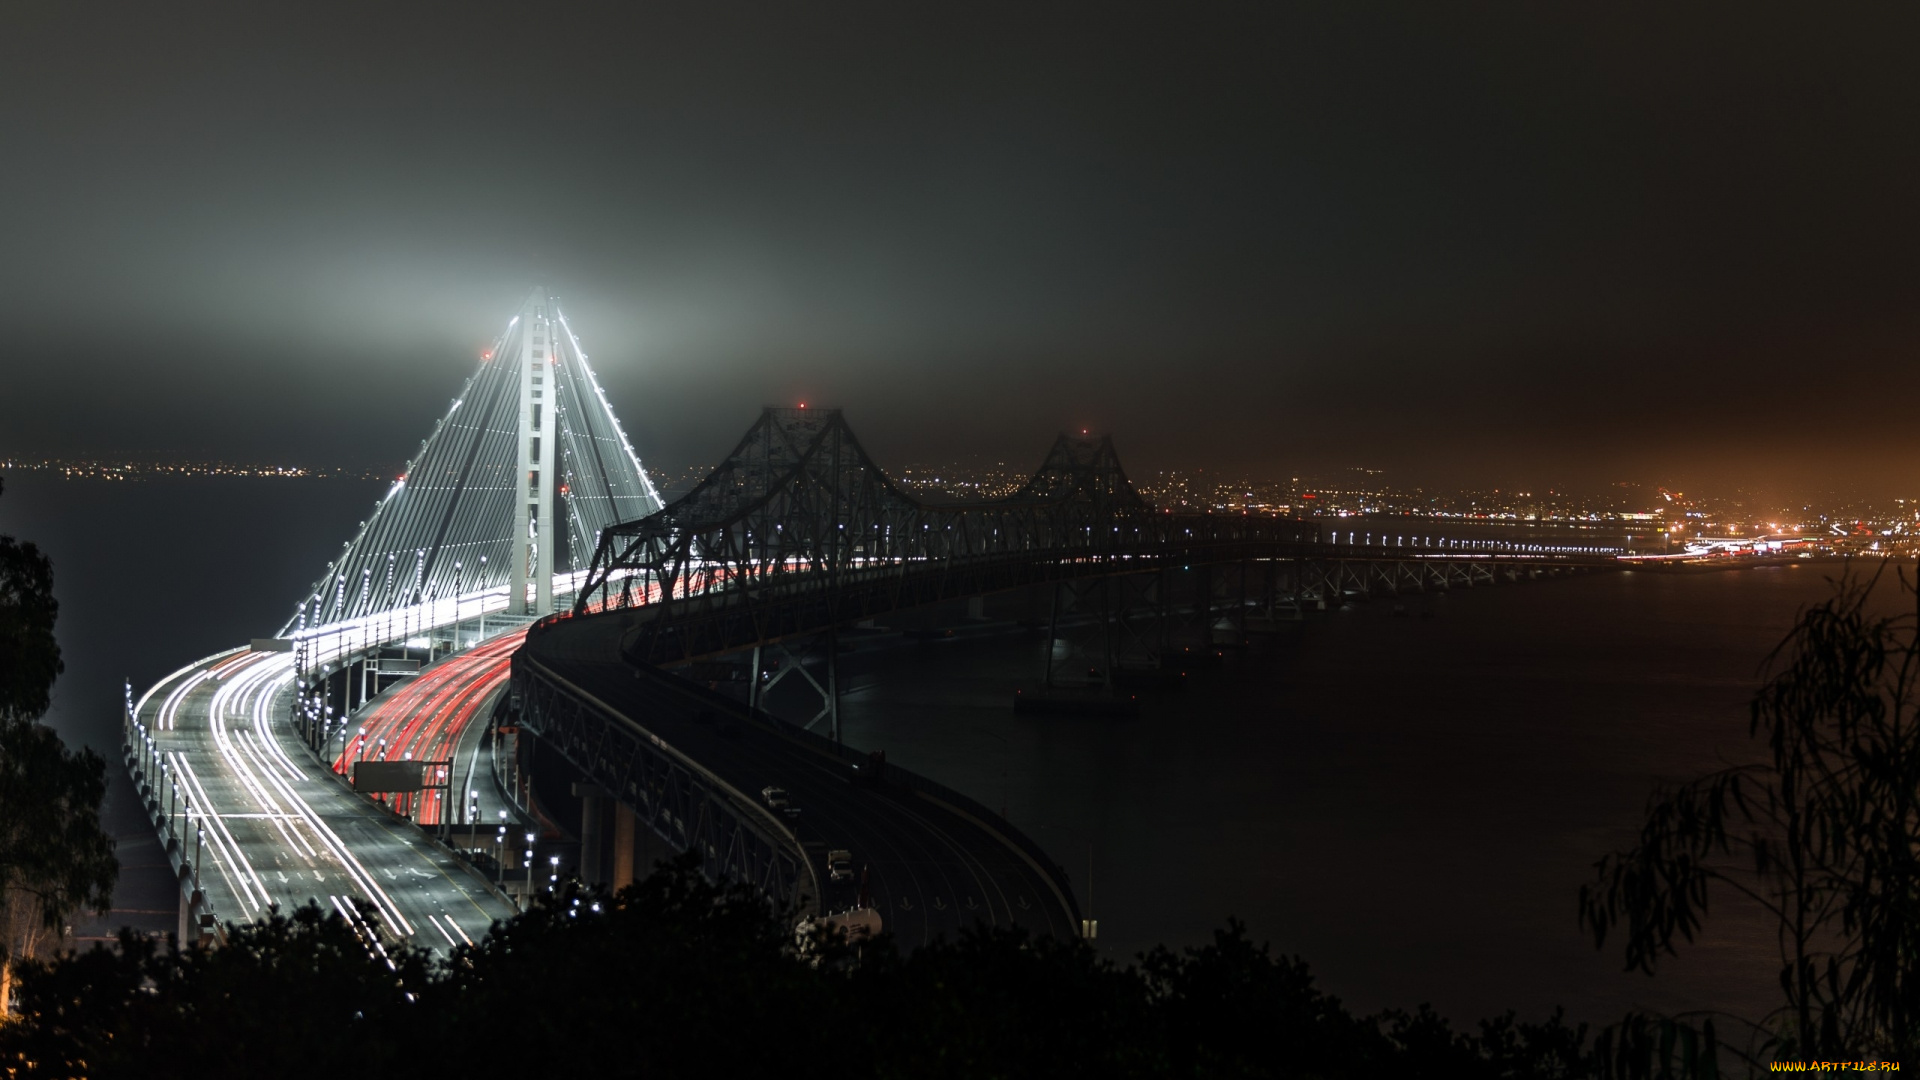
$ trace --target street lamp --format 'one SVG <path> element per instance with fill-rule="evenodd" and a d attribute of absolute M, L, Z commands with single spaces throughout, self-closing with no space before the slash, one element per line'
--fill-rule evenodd
<path fill-rule="evenodd" d="M 550 880 L 549 891 L 551 892 L 557 889 L 557 870 L 560 859 L 558 855 L 553 855 L 549 857 L 550 867 Z"/>
<path fill-rule="evenodd" d="M 526 847 L 523 858 L 527 876 L 525 894 L 523 898 L 523 911 L 526 903 L 530 901 L 533 875 L 533 848 L 534 836 L 533 832 L 526 832 L 525 837 Z"/>
<path fill-rule="evenodd" d="M 161 762 L 162 777 L 168 785 L 168 802 L 167 817 L 169 837 L 175 836 L 175 812 L 177 801 L 177 786 L 166 762 Z"/>

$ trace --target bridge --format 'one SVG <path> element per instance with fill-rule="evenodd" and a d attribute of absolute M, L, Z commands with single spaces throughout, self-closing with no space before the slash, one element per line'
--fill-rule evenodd
<path fill-rule="evenodd" d="M 710 878 L 746 882 L 800 914 L 888 932 L 910 947 L 979 921 L 1064 936 L 1084 930 L 1070 880 L 1060 866 L 1009 822 L 966 796 L 841 742 L 838 718 L 840 636 L 895 611 L 1018 591 L 1042 614 L 1035 683 L 1015 707 L 1080 712 L 1128 708 L 1129 687 L 1235 638 L 1353 597 L 1484 586 L 1615 565 L 1613 551 L 1419 536 L 1327 533 L 1313 523 L 1246 514 L 1173 513 L 1134 491 L 1108 438 L 1060 435 L 1025 485 L 1001 499 L 930 501 L 908 495 L 874 463 L 838 410 L 767 408 L 712 475 L 664 505 L 618 425 L 556 300 L 535 289 L 394 485 L 274 637 L 187 666 L 127 705 L 127 760 L 182 877 L 188 933 L 217 936 L 220 920 L 256 917 L 272 904 L 313 899 L 357 919 L 356 903 L 380 915 L 364 928 L 371 949 L 400 940 L 446 950 L 470 940 L 560 869 L 555 838 L 578 839 L 572 867 L 586 880 L 624 884 L 647 845 L 698 853 Z M 811 715 L 777 715 L 767 693 L 790 678 L 818 698 Z M 744 665 L 744 695 L 727 693 L 704 670 Z"/>
<path fill-rule="evenodd" d="M 1050 602 L 1042 681 L 1032 702 L 1079 710 L 1104 707 L 1124 664 L 1150 671 L 1263 617 L 1355 593 L 1465 587 L 1581 568 L 1594 561 L 1575 551 L 1474 549 L 1445 541 L 1329 544 L 1314 524 L 1257 515 L 1175 513 L 1150 505 L 1133 490 L 1108 439 L 1061 435 L 1031 479 L 1004 499 L 928 502 L 905 493 L 874 464 L 838 410 L 767 409 L 709 478 L 657 513 L 604 531 L 570 612 L 536 622 L 514 660 L 514 717 L 586 773 L 620 815 L 705 855 L 708 875 L 756 882 L 771 895 L 821 914 L 870 903 L 903 940 L 920 941 L 978 918 L 1033 924 L 1057 933 L 1078 921 L 1066 875 L 998 815 L 961 796 L 840 745 L 837 708 L 838 629 L 907 608 L 1015 590 L 1045 590 Z M 825 678 L 806 674 L 823 707 L 806 723 L 786 723 L 761 707 L 770 651 L 782 652 L 781 673 L 793 671 L 790 642 L 816 641 Z M 736 700 L 674 674 L 722 656 L 750 654 L 746 700 Z M 1016 882 L 1023 900 L 1046 885 L 1059 908 L 1039 914 L 980 906 L 995 882 Z M 1100 640 L 1093 666 L 1054 664 L 1066 622 Z M 769 811 L 754 792 L 778 786 L 806 810 L 805 829 Z M 858 894 L 830 883 L 829 850 L 847 851 L 862 883 Z M 926 825 L 913 846 L 894 839 L 909 821 Z M 1080 695 L 1048 697 L 1073 681 Z"/>
<path fill-rule="evenodd" d="M 378 927 L 362 924 L 373 948 L 398 939 L 445 951 L 472 938 L 512 911 L 498 867 L 491 883 L 445 843 L 435 843 L 413 823 L 449 824 L 454 792 L 493 791 L 493 782 L 456 784 L 458 754 L 474 762 L 483 725 L 471 723 L 506 674 L 499 635 L 517 633 L 576 587 L 598 533 L 613 523 L 651 513 L 661 502 L 613 414 L 570 324 L 552 296 L 534 289 L 408 464 L 275 636 L 190 664 L 135 699 L 129 687 L 125 719 L 127 763 L 183 882 L 182 937 L 217 937 L 222 921 L 258 917 L 272 905 L 315 901 L 357 919 L 359 902 L 378 912 Z M 471 657 L 447 658 L 489 640 L 473 653 L 492 663 L 475 674 Z M 360 727 L 400 721 L 387 742 Z M 415 701 L 409 690 L 474 683 Z M 530 824 L 514 816 L 515 847 Z"/>

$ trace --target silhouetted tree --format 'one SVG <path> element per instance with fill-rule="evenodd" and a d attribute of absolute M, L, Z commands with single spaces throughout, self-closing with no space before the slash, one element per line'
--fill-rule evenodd
<path fill-rule="evenodd" d="M 105 762 L 90 750 L 68 751 L 56 733 L 36 723 L 50 705 L 52 685 L 64 667 L 53 631 L 58 609 L 53 593 L 51 562 L 32 545 L 0 535 L 0 1018 L 9 1007 L 15 959 L 32 955 L 80 907 L 107 909 L 118 870 L 112 838 L 102 828 L 98 811 L 106 790 Z"/>
<path fill-rule="evenodd" d="M 1535 1080 L 1589 1075 L 1583 1032 L 1504 1017 L 1468 1036 L 1427 1009 L 1360 1019 L 1316 989 L 1305 965 L 1251 945 L 1235 923 L 1209 946 L 1177 955 L 1162 949 L 1127 969 L 1101 958 L 1085 942 L 1033 938 L 1020 931 L 980 929 L 900 955 L 883 939 L 862 946 L 857 964 L 842 944 L 797 941 L 788 916 L 751 891 L 705 883 L 694 860 L 681 858 L 619 894 L 563 889 L 435 966 L 416 951 L 373 948 L 368 911 L 357 925 L 310 907 L 257 924 L 229 927 L 225 946 L 173 951 L 125 934 L 119 954 L 103 950 L 21 965 L 21 1022 L 0 1028 L 0 1075 L 94 1077 L 413 1076 L 423 1071 L 458 1076 L 1141 1077 L 1430 1077 Z"/>
<path fill-rule="evenodd" d="M 50 962 L 24 961 L 18 1003 L 23 1022 L 0 1030 L 0 1072 L 27 1077 L 153 1078 L 378 1076 L 384 1073 L 417 1072 L 424 1064 L 410 996 L 426 988 L 433 970 L 427 952 L 377 942 L 377 919 L 367 906 L 356 924 L 309 904 L 288 915 L 275 911 L 265 920 L 227 926 L 228 944 L 218 947 L 161 948 L 154 940 L 122 931 L 118 950 L 96 949 Z"/>
<path fill-rule="evenodd" d="M 34 955 L 48 939 L 57 937 L 67 918 L 78 908 L 108 909 L 118 869 L 113 840 L 102 828 L 98 810 L 106 790 L 104 762 L 89 750 L 70 752 L 52 730 L 25 720 L 0 722 L 0 935 L 0 1016 L 9 1002 L 14 960 Z"/>
<path fill-rule="evenodd" d="M 1622 932 L 1627 966 L 1648 972 L 1701 928 L 1717 890 L 1731 890 L 1765 907 L 1779 927 L 1782 1005 L 1758 1024 L 1750 1055 L 1766 1058 L 1910 1060 L 1920 1055 L 1920 717 L 1915 714 L 1916 679 L 1920 679 L 1920 619 L 1913 613 L 1878 617 L 1867 610 L 1878 576 L 1863 582 L 1843 578 L 1833 598 L 1804 612 L 1774 657 L 1781 666 L 1752 703 L 1751 734 L 1766 741 L 1770 760 L 1721 770 L 1654 795 L 1637 845 L 1600 861 L 1597 881 L 1581 891 L 1581 920 L 1600 947 L 1615 930 Z M 1644 1055 L 1654 1041 L 1675 1042 L 1671 1023 L 1658 1032 L 1640 1017 L 1618 1034 L 1620 1048 Z M 1918 604 L 1912 583 L 1898 574 L 1898 587 Z"/>
<path fill-rule="evenodd" d="M 616 894 L 570 887 L 493 929 L 476 947 L 462 950 L 420 998 L 436 1050 L 459 1076 L 519 1069 L 532 1076 L 847 1076 L 847 1055 L 859 1055 L 861 1046 L 842 1042 L 843 1033 L 857 1025 L 842 1013 L 837 974 L 800 959 L 789 920 L 750 887 L 713 885 L 700 876 L 698 855 L 681 857 Z"/>
<path fill-rule="evenodd" d="M 1232 920 L 1207 946 L 1178 955 L 1160 946 L 1142 958 L 1142 970 L 1166 1020 L 1169 1057 L 1176 1074 L 1209 1076 L 1312 1075 L 1368 1075 L 1383 1068 L 1393 1053 L 1378 1024 L 1352 1016 L 1337 998 L 1320 992 L 1306 963 L 1296 957 L 1273 957 L 1268 949 L 1247 939 L 1243 925 Z"/>
<path fill-rule="evenodd" d="M 873 1075 L 884 1077 L 1116 1077 L 1166 1075 L 1161 1025 L 1137 972 L 1117 968 L 1081 941 L 1031 937 L 1020 929 L 978 927 L 963 932 L 955 941 L 936 941 L 905 956 L 883 949 L 850 972 L 849 989 L 857 1024 L 850 1034 L 873 1048 Z"/>
<path fill-rule="evenodd" d="M 31 543 L 0 535 L 0 723 L 37 720 L 49 708 L 53 684 L 64 669 L 54 630 L 59 605 L 54 597 L 51 561 Z M 0 478 L 0 495 L 4 495 L 4 478 Z"/>
<path fill-rule="evenodd" d="M 1338 999 L 1319 990 L 1306 963 L 1297 957 L 1274 957 L 1265 945 L 1254 945 L 1239 922 L 1230 920 L 1207 946 L 1176 955 L 1162 946 L 1142 957 L 1141 971 L 1164 1024 L 1170 1076 L 1237 1077 L 1449 1078 L 1453 1080 L 1559 1080 L 1590 1075 L 1593 1063 L 1586 1046 L 1586 1027 L 1568 1027 L 1559 1011 L 1540 1023 L 1518 1022 L 1513 1012 L 1481 1023 L 1478 1035 L 1458 1031 L 1425 1004 L 1412 1013 L 1392 1009 L 1373 1017 L 1354 1017 Z"/>

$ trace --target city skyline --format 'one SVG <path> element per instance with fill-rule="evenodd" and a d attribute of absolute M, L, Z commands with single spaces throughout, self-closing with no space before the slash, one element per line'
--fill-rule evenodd
<path fill-rule="evenodd" d="M 1355 466 L 1329 471 L 1291 470 L 1265 474 L 1228 466 L 1209 469 L 1156 469 L 1129 473 L 1135 488 L 1152 503 L 1174 509 L 1335 519 L 1350 517 L 1417 517 L 1442 521 L 1582 524 L 1658 522 L 1696 533 L 1717 532 L 1732 536 L 1774 533 L 1838 536 L 1853 532 L 1907 536 L 1920 520 L 1920 498 L 1828 490 L 1785 499 L 1742 489 L 1686 491 L 1651 482 L 1621 481 L 1589 490 L 1497 488 L 1489 486 L 1437 487 L 1405 483 L 1386 470 Z M 0 474 L 50 474 L 62 479 L 119 482 L 203 478 L 388 482 L 403 471 L 400 465 L 379 469 L 264 461 L 194 461 L 153 456 L 77 457 L 0 453 Z M 977 457 L 944 461 L 906 462 L 890 471 L 890 478 L 911 494 L 932 499 L 990 499 L 1011 493 L 1031 476 L 1032 463 Z M 714 469 L 712 463 L 649 465 L 648 476 L 669 501 L 688 492 Z"/>

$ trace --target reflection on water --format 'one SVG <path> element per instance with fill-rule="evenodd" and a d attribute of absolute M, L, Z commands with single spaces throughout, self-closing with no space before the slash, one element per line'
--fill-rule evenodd
<path fill-rule="evenodd" d="M 1426 1001 L 1461 1020 L 1514 1008 L 1536 1016 L 1560 1002 L 1577 1018 L 1601 1020 L 1632 1005 L 1762 1012 L 1773 983 L 1770 935 L 1749 910 L 1718 908 L 1705 939 L 1656 979 L 1620 974 L 1616 953 L 1598 954 L 1576 929 L 1575 896 L 1600 853 L 1629 843 L 1652 784 L 1750 757 L 1745 712 L 1761 663 L 1802 605 L 1822 598 L 1829 567 L 1808 566 L 1700 575 L 1613 574 L 1410 599 L 1407 607 L 1431 618 L 1395 618 L 1388 603 L 1320 615 L 1190 678 L 1184 693 L 1148 695 L 1137 719 L 1013 715 L 1012 691 L 1035 678 L 1038 640 L 1018 634 L 916 643 L 848 663 L 845 737 L 1005 811 L 1064 864 L 1086 905 L 1089 861 L 1102 948 L 1122 960 L 1156 942 L 1197 945 L 1230 914 L 1246 920 L 1255 936 L 1311 961 L 1324 986 L 1361 1010 Z M 379 494 L 377 482 L 190 480 L 118 485 L 9 476 L 0 530 L 38 541 L 55 559 L 68 670 L 58 689 L 55 721 L 68 738 L 112 751 L 121 675 L 141 687 L 187 661 L 273 630 Z"/>
<path fill-rule="evenodd" d="M 1630 843 L 1652 786 L 1753 756 L 1745 712 L 1763 661 L 1803 605 L 1824 598 L 1832 565 L 1696 575 L 1634 572 L 1408 598 L 1409 618 L 1380 602 L 1313 618 L 1189 679 L 1184 693 L 1149 695 L 1138 719 L 1014 716 L 1007 705 L 1015 688 L 1036 678 L 1039 638 L 933 642 L 907 648 L 852 678 L 843 713 L 847 740 L 975 795 L 1036 836 L 1070 872 L 1085 904 L 1089 849 L 1102 946 L 1121 960 L 1157 942 L 1197 944 L 1232 914 L 1280 951 L 1306 956 L 1329 989 L 1363 1010 L 1428 1001 L 1459 1019 L 1564 1004 L 1575 1017 L 1602 1019 L 1634 1006 L 1765 1011 L 1774 982 L 1770 934 L 1751 910 L 1719 906 L 1705 938 L 1658 978 L 1621 975 L 1616 952 L 1599 953 L 1577 932 L 1576 894 L 1602 852 Z"/>

